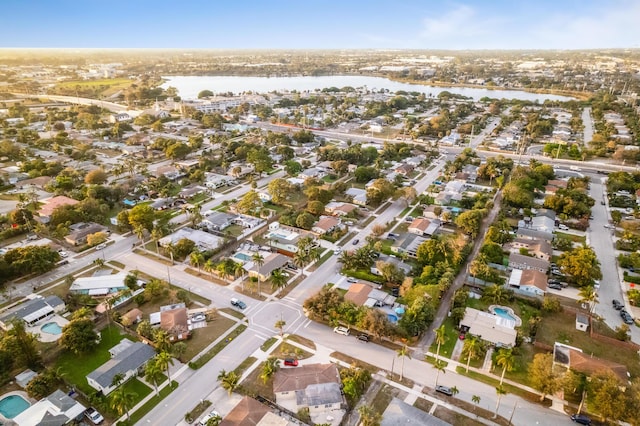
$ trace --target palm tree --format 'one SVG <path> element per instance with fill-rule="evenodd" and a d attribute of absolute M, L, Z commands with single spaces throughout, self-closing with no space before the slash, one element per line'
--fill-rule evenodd
<path fill-rule="evenodd" d="M 196 249 L 190 253 L 189 258 L 191 265 L 195 265 L 197 268 L 199 273 L 200 273 L 200 269 L 203 263 L 205 262 L 203 254 L 198 250 Z"/>
<path fill-rule="evenodd" d="M 282 338 L 283 334 L 283 330 L 286 325 L 286 322 L 282 319 L 281 319 L 277 321 L 276 322 L 274 326 L 274 327 L 280 330 L 280 335 Z"/>
<path fill-rule="evenodd" d="M 264 258 L 259 252 L 255 252 L 252 257 L 252 261 L 254 262 L 256 268 L 255 269 L 258 276 L 257 275 L 258 292 L 259 296 L 261 294 L 260 283 L 261 282 L 260 277 L 260 269 L 264 264 Z"/>
<path fill-rule="evenodd" d="M 444 375 L 446 373 L 445 369 L 446 365 L 443 361 L 437 360 L 433 363 L 433 367 L 437 370 L 436 380 L 435 381 L 435 386 L 438 386 L 439 375 L 441 371 Z"/>
<path fill-rule="evenodd" d="M 274 356 L 270 356 L 264 363 L 261 372 L 260 377 L 265 384 L 278 370 L 280 366 L 280 360 Z"/>
<path fill-rule="evenodd" d="M 123 382 L 124 378 L 124 374 L 122 373 L 117 373 L 112 377 L 111 387 L 118 387 Z"/>
<path fill-rule="evenodd" d="M 579 294 L 580 298 L 578 302 L 588 304 L 588 310 L 591 323 L 592 314 L 595 307 L 598 302 L 599 302 L 597 293 L 595 290 L 594 286 L 590 285 L 589 286 L 585 286 L 580 289 Z"/>
<path fill-rule="evenodd" d="M 504 287 L 500 285 L 495 284 L 486 288 L 483 297 L 488 300 L 495 304 L 500 304 L 504 302 L 507 298 L 509 294 L 508 290 Z"/>
<path fill-rule="evenodd" d="M 468 373 L 471 359 L 476 359 L 479 354 L 481 346 L 481 342 L 476 336 L 472 336 L 472 337 L 466 340 L 464 344 L 463 351 L 467 356 L 466 372 Z"/>
<path fill-rule="evenodd" d="M 365 426 L 379 426 L 382 419 L 382 417 L 380 413 L 376 411 L 372 408 L 367 405 L 363 405 L 358 408 L 358 412 L 360 416 L 360 425 Z"/>
<path fill-rule="evenodd" d="M 500 382 L 500 386 L 502 386 L 504 377 L 506 371 L 510 371 L 513 369 L 515 361 L 512 348 L 506 349 L 508 348 L 501 348 L 498 352 L 496 358 L 496 364 L 504 369 L 503 370 L 501 376 Z"/>
<path fill-rule="evenodd" d="M 210 273 L 211 277 L 212 279 L 213 277 L 213 272 L 216 271 L 216 265 L 214 260 L 212 259 L 214 258 L 210 258 L 204 263 L 204 267 L 203 268 L 205 271 Z"/>
<path fill-rule="evenodd" d="M 221 373 L 216 377 L 223 389 L 227 390 L 230 396 L 238 386 L 240 377 L 233 370 L 227 373 L 224 369 L 219 372 Z"/>
<path fill-rule="evenodd" d="M 480 400 L 481 402 L 481 397 L 478 395 L 472 395 L 472 402 L 477 405 L 474 406 L 474 413 L 478 404 L 479 406 Z"/>
<path fill-rule="evenodd" d="M 279 288 L 283 287 L 287 285 L 288 278 L 287 275 L 285 275 L 281 269 L 277 269 L 273 271 L 272 270 L 271 277 L 272 288 L 276 289 Z"/>
<path fill-rule="evenodd" d="M 403 379 L 404 369 L 404 362 L 405 358 L 407 358 L 411 359 L 410 352 L 406 344 L 404 344 L 401 348 L 396 351 L 397 353 L 397 357 L 400 357 L 401 361 L 401 368 L 400 381 L 404 380 Z"/>
<path fill-rule="evenodd" d="M 439 360 L 439 353 L 442 343 L 443 345 L 446 341 L 446 332 L 444 324 L 441 325 L 441 326 L 434 330 L 435 334 L 435 342 L 437 346 L 436 359 L 437 360 Z"/>
<path fill-rule="evenodd" d="M 457 395 L 460 391 L 459 390 L 456 386 L 454 386 L 450 388 L 452 395 L 453 396 Z"/>
<path fill-rule="evenodd" d="M 98 268 L 98 269 L 103 267 L 105 263 L 105 260 L 101 258 L 97 258 L 93 260 L 93 264 L 95 264 Z"/>
<path fill-rule="evenodd" d="M 158 385 L 162 380 L 164 376 L 162 370 L 156 361 L 152 359 L 146 364 L 145 369 L 145 379 L 153 385 L 155 389 L 156 395 L 158 395 Z"/>
<path fill-rule="evenodd" d="M 498 415 L 498 411 L 500 404 L 502 396 L 506 394 L 507 393 L 503 386 L 499 385 L 500 386 L 496 387 L 496 392 L 498 396 L 494 416 L 496 419 Z"/>
<path fill-rule="evenodd" d="M 127 392 L 126 387 L 121 387 L 110 396 L 110 407 L 116 411 L 121 417 L 126 411 L 128 421 L 130 417 L 128 412 L 132 407 L 135 400 L 136 394 L 131 392 Z"/>
<path fill-rule="evenodd" d="M 244 266 L 242 263 L 238 262 L 234 262 L 234 265 L 233 270 L 234 276 L 238 277 L 239 276 L 241 278 L 242 290 L 244 293 L 244 275 L 245 271 Z"/>
<path fill-rule="evenodd" d="M 171 384 L 171 380 L 169 368 L 170 364 L 172 367 L 173 363 L 173 359 L 171 355 L 167 352 L 160 352 L 156 357 L 156 362 L 161 370 L 161 371 L 165 372 L 166 370 L 169 381 Z"/>
<path fill-rule="evenodd" d="M 228 276 L 227 268 L 224 262 L 221 262 L 217 264 L 215 269 L 219 276 L 224 282 Z"/>

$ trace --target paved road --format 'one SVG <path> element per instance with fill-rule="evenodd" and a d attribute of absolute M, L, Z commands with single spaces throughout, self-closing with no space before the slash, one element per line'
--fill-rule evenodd
<path fill-rule="evenodd" d="M 490 121 L 480 133 L 471 140 L 469 146 L 474 149 L 478 147 L 491 132 L 497 127 L 500 122 L 500 117 L 495 117 Z"/>

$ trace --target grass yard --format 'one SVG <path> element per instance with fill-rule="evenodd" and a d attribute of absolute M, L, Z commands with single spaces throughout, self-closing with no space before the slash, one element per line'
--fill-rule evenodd
<path fill-rule="evenodd" d="M 55 367 L 59 368 L 64 378 L 86 394 L 91 394 L 96 391 L 86 382 L 86 375 L 99 367 L 111 358 L 108 351 L 125 337 L 131 340 L 137 340 L 133 337 L 128 335 L 122 334 L 120 329 L 115 326 L 109 326 L 101 331 L 102 340 L 92 353 L 81 355 L 77 355 L 71 352 L 65 351 L 61 353 L 57 360 Z"/>
<path fill-rule="evenodd" d="M 633 377 L 640 375 L 640 364 L 628 361 L 637 358 L 637 352 L 630 348 L 617 347 L 613 351 L 611 345 L 605 342 L 593 339 L 586 333 L 575 329 L 575 315 L 567 313 L 547 314 L 542 320 L 539 325 L 536 338 L 539 341 L 552 347 L 555 341 L 563 343 L 582 349 L 584 352 L 600 358 L 615 362 L 626 366 Z"/>
<path fill-rule="evenodd" d="M 396 388 L 385 383 L 378 391 L 375 396 L 371 402 L 370 407 L 376 412 L 380 414 L 384 413 L 384 412 L 394 397 L 399 397 L 399 394 L 403 392 Z"/>
<path fill-rule="evenodd" d="M 460 366 L 456 368 L 456 373 L 469 377 L 473 379 L 495 387 L 499 386 L 499 380 L 470 370 L 467 374 L 465 367 Z M 503 386 L 507 393 L 519 396 L 531 402 L 540 403 L 540 397 L 538 394 L 532 393 L 507 383 L 503 383 Z M 551 406 L 551 400 L 546 398 L 542 405 Z"/>
<path fill-rule="evenodd" d="M 260 377 L 264 362 L 258 365 L 247 377 L 244 381 L 242 381 L 238 390 L 240 393 L 251 396 L 259 395 L 272 401 L 275 401 L 275 396 L 273 392 L 273 376 L 265 383 Z"/>
<path fill-rule="evenodd" d="M 297 285 L 303 281 L 306 277 L 302 275 L 300 275 L 292 282 L 285 287 L 281 289 L 279 293 L 275 296 L 280 299 L 281 299 L 287 296 Z M 310 269 L 311 273 L 312 272 L 316 269 Z"/>
<path fill-rule="evenodd" d="M 560 232 L 556 231 L 555 234 L 557 237 L 564 238 L 568 239 L 575 243 L 585 244 L 586 242 L 586 237 L 584 236 L 580 236 L 572 234 Z"/>
<path fill-rule="evenodd" d="M 343 362 L 349 365 L 353 365 L 354 364 L 369 371 L 372 375 L 378 373 L 381 369 L 373 365 L 367 363 L 358 359 L 353 358 L 350 356 L 337 351 L 331 353 L 329 356 Z"/>
<path fill-rule="evenodd" d="M 236 322 L 224 316 L 218 315 L 213 321 L 207 322 L 207 326 L 193 330 L 193 337 L 187 341 L 187 349 L 185 353 L 182 357 L 183 360 L 189 361 L 192 359 L 210 344 L 229 330 Z"/>
<path fill-rule="evenodd" d="M 141 419 L 166 397 L 178 387 L 178 382 L 172 381 L 171 385 L 165 387 L 159 391 L 159 395 L 154 395 L 143 405 L 136 411 L 132 413 L 129 421 L 120 423 L 119 424 L 129 425 L 133 425 Z"/>
<path fill-rule="evenodd" d="M 152 392 L 152 389 L 144 383 L 137 379 L 138 378 L 133 378 L 125 383 L 123 386 L 129 392 L 135 394 L 134 400 L 132 406 L 136 405 L 150 393 Z"/>
<path fill-rule="evenodd" d="M 231 331 L 225 339 L 219 342 L 212 348 L 207 352 L 194 361 L 188 363 L 191 369 L 199 369 L 208 362 L 214 357 L 239 335 L 248 327 L 243 324 Z"/>
<path fill-rule="evenodd" d="M 313 350 L 315 350 L 316 346 L 314 342 L 308 339 L 298 335 L 292 334 L 287 337 L 287 339 L 300 344 L 304 346 Z"/>
<path fill-rule="evenodd" d="M 442 357 L 451 358 L 452 353 L 458 339 L 459 333 L 455 327 L 453 321 L 450 317 L 447 317 L 443 323 L 445 327 L 445 341 L 440 347 L 440 351 L 439 355 Z M 437 350 L 437 346 L 434 342 L 430 348 L 430 352 L 435 354 Z"/>
<path fill-rule="evenodd" d="M 277 338 L 275 337 L 271 337 L 265 341 L 261 346 L 260 349 L 264 352 L 265 352 L 276 342 Z"/>
<path fill-rule="evenodd" d="M 219 310 L 229 315 L 233 316 L 241 320 L 245 319 L 245 315 L 235 309 L 231 308 L 223 308 Z"/>
<path fill-rule="evenodd" d="M 271 356 L 274 356 L 280 359 L 289 358 L 302 359 L 306 359 L 312 356 L 313 354 L 298 347 L 286 342 L 283 342 L 275 348 L 271 353 Z"/>
<path fill-rule="evenodd" d="M 234 371 L 239 377 L 252 365 L 257 361 L 257 358 L 251 356 L 247 358 L 239 365 L 239 366 L 234 369 Z"/>

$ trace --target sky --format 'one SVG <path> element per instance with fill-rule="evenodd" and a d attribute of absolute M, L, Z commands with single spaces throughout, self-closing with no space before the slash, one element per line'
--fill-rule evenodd
<path fill-rule="evenodd" d="M 563 49 L 640 48 L 640 0 L 632 0 L 339 0 L 109 0 L 4 0 L 2 7 L 3 18 L 0 27 L 0 47 L 23 48 L 173 48 L 224 49 L 452 49 Z"/>

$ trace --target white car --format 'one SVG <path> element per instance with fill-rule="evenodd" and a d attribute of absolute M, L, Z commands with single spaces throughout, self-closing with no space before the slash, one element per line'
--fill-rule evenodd
<path fill-rule="evenodd" d="M 218 417 L 220 417 L 220 415 L 217 411 L 213 410 L 199 421 L 198 426 L 206 426 L 208 421 L 213 418 Z"/>
<path fill-rule="evenodd" d="M 342 326 L 338 326 L 333 329 L 334 333 L 341 334 L 347 336 L 350 334 L 350 329 Z"/>
<path fill-rule="evenodd" d="M 63 250 L 59 250 L 58 253 L 60 256 L 60 257 L 64 258 L 68 257 L 68 253 L 67 252 Z"/>
<path fill-rule="evenodd" d="M 194 322 L 201 322 L 206 320 L 206 315 L 203 313 L 197 313 L 191 317 L 191 321 Z"/>
<path fill-rule="evenodd" d="M 93 424 L 97 425 L 103 422 L 104 418 L 95 408 L 91 407 L 92 408 L 87 409 L 84 414 Z"/>
<path fill-rule="evenodd" d="M 95 246 L 95 250 L 101 250 L 105 248 L 106 248 L 106 243 L 102 243 Z"/>

